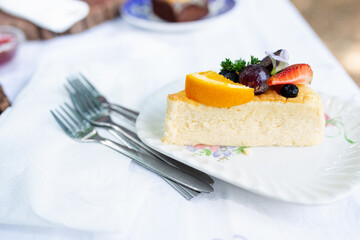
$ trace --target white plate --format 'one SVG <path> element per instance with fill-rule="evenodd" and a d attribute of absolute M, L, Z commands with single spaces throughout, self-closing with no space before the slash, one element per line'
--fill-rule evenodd
<path fill-rule="evenodd" d="M 121 10 L 121 14 L 124 20 L 138 27 L 147 29 L 151 30 L 171 32 L 176 32 L 187 31 L 192 30 L 211 25 L 215 21 L 219 20 L 233 9 L 235 5 L 235 0 L 209 0 L 209 14 L 203 18 L 199 20 L 189 22 L 185 22 L 177 23 L 167 22 L 161 19 L 154 14 L 152 10 L 151 0 L 129 0 L 122 6 Z"/>
<path fill-rule="evenodd" d="M 184 163 L 218 178 L 255 193 L 272 198 L 288 202 L 313 205 L 329 203 L 350 195 L 360 184 L 360 111 L 359 107 L 334 97 L 322 96 L 325 112 L 331 118 L 327 120 L 327 126 L 323 143 L 317 146 L 307 147 L 252 147 L 250 156 L 245 155 L 241 152 L 241 148 L 233 147 L 218 147 L 166 145 L 160 141 L 163 136 L 167 94 L 179 91 L 184 88 L 184 81 L 178 81 L 168 85 L 154 94 L 147 102 L 140 114 L 136 125 L 139 137 L 147 144 L 155 149 Z M 350 144 L 350 140 L 358 142 Z"/>

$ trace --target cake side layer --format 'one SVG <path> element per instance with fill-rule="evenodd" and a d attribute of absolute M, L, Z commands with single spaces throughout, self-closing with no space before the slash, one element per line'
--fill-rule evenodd
<path fill-rule="evenodd" d="M 165 133 L 162 141 L 169 144 L 190 145 L 200 144 L 213 145 L 242 146 L 269 146 L 273 145 L 282 146 L 305 146 L 316 145 L 322 141 L 325 123 L 324 122 L 323 107 L 318 95 L 308 87 L 304 86 L 304 88 L 301 95 L 291 100 L 284 98 L 283 100 L 278 94 L 274 95 L 270 92 L 259 97 L 248 103 L 230 108 L 220 108 L 208 106 L 194 102 L 193 100 L 187 98 L 185 94 L 181 92 L 176 94 L 169 95 L 167 102 L 167 116 L 165 124 Z"/>

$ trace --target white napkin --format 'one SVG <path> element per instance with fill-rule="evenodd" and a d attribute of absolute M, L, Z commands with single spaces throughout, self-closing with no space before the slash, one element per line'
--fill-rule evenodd
<path fill-rule="evenodd" d="M 64 32 L 69 29 L 72 25 L 81 20 L 87 16 L 89 12 L 89 7 L 87 3 L 83 1 L 75 0 L 4 0 L 0 0 L 0 9 L 12 15 L 22 18 L 32 22 L 40 27 L 44 28 L 56 33 L 60 33 Z"/>

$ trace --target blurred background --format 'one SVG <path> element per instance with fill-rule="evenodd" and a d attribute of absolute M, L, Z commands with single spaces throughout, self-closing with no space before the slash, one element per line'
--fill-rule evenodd
<path fill-rule="evenodd" d="M 360 0 L 291 0 L 297 8 L 330 50 L 340 62 L 346 70 L 356 82 L 359 87 L 360 85 Z"/>
<path fill-rule="evenodd" d="M 360 87 L 360 0 L 290 0 L 304 17 L 326 45 L 339 61 L 354 80 Z M 47 30 L 38 28 L 34 25 L 27 21 L 16 19 L 16 24 L 14 24 L 14 18 L 0 10 L 0 25 L 13 25 L 23 29 L 28 40 L 44 39 L 48 39 L 66 34 L 74 34 L 85 30 L 110 19 L 117 17 L 119 8 L 125 0 L 82 0 L 90 4 L 90 13 L 86 19 L 77 23 L 67 32 L 55 34 Z"/>

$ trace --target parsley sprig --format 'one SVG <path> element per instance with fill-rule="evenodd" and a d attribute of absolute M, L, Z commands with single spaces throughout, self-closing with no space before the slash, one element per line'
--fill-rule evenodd
<path fill-rule="evenodd" d="M 241 58 L 239 59 L 234 61 L 234 62 L 227 58 L 223 61 L 221 63 L 222 70 L 233 71 L 240 73 L 243 69 L 249 65 L 254 64 L 259 64 L 261 61 L 257 58 L 253 56 L 250 56 L 251 58 L 250 62 L 246 62 L 245 60 Z"/>

